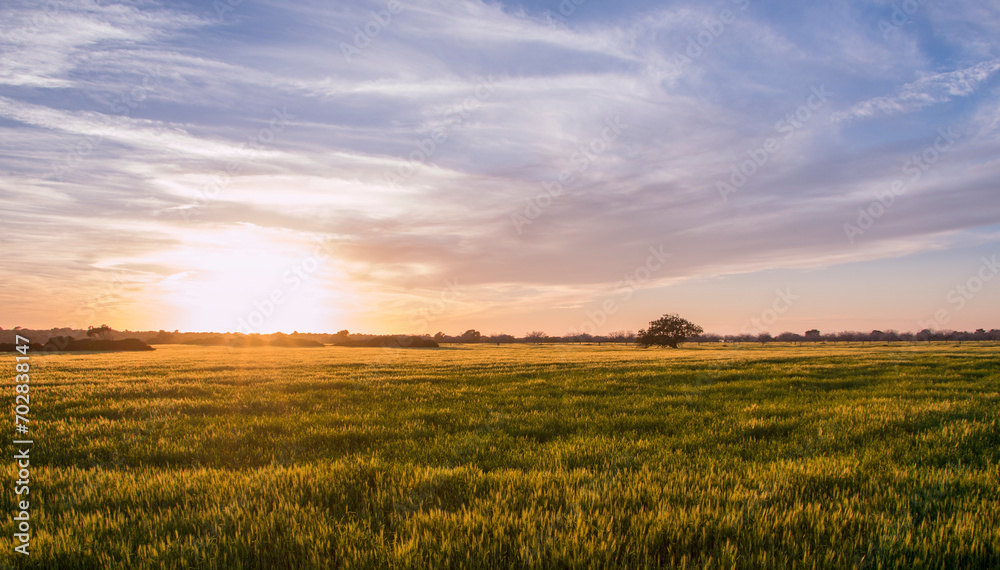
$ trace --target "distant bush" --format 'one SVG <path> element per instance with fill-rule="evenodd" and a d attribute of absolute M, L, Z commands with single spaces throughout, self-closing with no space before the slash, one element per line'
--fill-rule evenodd
<path fill-rule="evenodd" d="M 209 335 L 211 336 L 199 337 L 182 341 L 182 344 L 190 344 L 204 346 L 224 346 L 229 344 L 229 340 L 225 337 L 221 335 Z"/>
<path fill-rule="evenodd" d="M 356 347 L 373 347 L 396 348 L 435 348 L 440 347 L 438 343 L 432 339 L 427 337 L 399 335 L 383 335 L 366 339 L 356 340 L 346 340 L 335 343 L 335 346 Z"/>
<path fill-rule="evenodd" d="M 119 340 L 74 339 L 70 337 L 58 336 L 50 339 L 39 349 L 48 352 L 69 352 L 92 351 L 96 352 L 119 351 L 150 351 L 155 349 L 144 342 L 134 338 Z M 0 344 L 0 352 L 13 351 L 13 345 Z"/>
<path fill-rule="evenodd" d="M 283 336 L 275 338 L 270 341 L 270 346 L 281 347 L 324 347 L 322 343 L 312 340 Z"/>
<path fill-rule="evenodd" d="M 259 347 L 268 346 L 269 344 L 267 340 L 256 335 L 248 336 L 239 335 L 228 338 L 228 346 L 235 347 Z"/>

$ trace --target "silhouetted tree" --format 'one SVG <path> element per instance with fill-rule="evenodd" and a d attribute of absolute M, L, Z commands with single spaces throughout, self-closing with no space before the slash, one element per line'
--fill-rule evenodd
<path fill-rule="evenodd" d="M 87 337 L 94 340 L 113 340 L 113 330 L 107 324 L 103 324 L 99 327 L 88 327 L 88 331 L 86 333 Z"/>
<path fill-rule="evenodd" d="M 545 341 L 548 337 L 545 332 L 539 331 L 532 331 L 525 334 L 525 341 L 531 343 L 541 343 Z"/>
<path fill-rule="evenodd" d="M 503 333 L 492 333 L 488 338 L 489 341 L 498 345 L 498 346 L 502 343 L 511 343 L 515 341 L 515 338 L 511 335 Z"/>
<path fill-rule="evenodd" d="M 649 328 L 640 330 L 636 338 L 637 344 L 643 348 L 655 345 L 676 348 L 678 344 L 688 338 L 703 333 L 703 328 L 675 314 L 666 314 L 659 319 L 650 322 Z"/>
<path fill-rule="evenodd" d="M 173 334 L 161 329 L 153 339 L 153 344 L 166 344 L 174 342 L 174 336 Z"/>
<path fill-rule="evenodd" d="M 709 343 L 717 343 L 723 340 L 720 335 L 713 333 L 707 333 L 705 334 L 701 334 L 694 337 L 691 340 L 698 343 L 706 342 Z"/>
<path fill-rule="evenodd" d="M 789 332 L 783 332 L 777 336 L 775 340 L 779 342 L 785 342 L 789 343 L 800 342 L 803 340 L 803 337 L 795 333 Z"/>
<path fill-rule="evenodd" d="M 462 342 L 467 343 L 477 343 L 481 341 L 482 336 L 480 332 L 473 329 L 469 329 L 462 334 L 461 337 Z"/>
<path fill-rule="evenodd" d="M 634 338 L 634 334 L 629 331 L 620 330 L 618 331 L 613 331 L 608 334 L 608 341 L 614 343 L 623 343 L 628 342 L 629 337 L 631 334 Z"/>

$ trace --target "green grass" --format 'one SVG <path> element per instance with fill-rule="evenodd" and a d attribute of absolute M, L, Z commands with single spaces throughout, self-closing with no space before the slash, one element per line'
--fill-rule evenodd
<path fill-rule="evenodd" d="M 736 567 L 741 568 L 1000 568 L 1000 439 L 998 430 L 1000 351 L 996 345 L 896 344 L 891 346 L 829 345 L 655 349 L 585 346 L 467 346 L 430 350 L 343 348 L 307 349 L 161 346 L 153 353 L 32 355 L 32 555 L 27 558 L 4 550 L 0 566 L 55 568 L 426 568 Z M 2 398 L 12 410 L 14 388 L 7 381 Z M 8 512 L 14 511 L 12 486 L 3 487 Z M 8 538 L 14 531 L 9 514 L 1 527 Z"/>

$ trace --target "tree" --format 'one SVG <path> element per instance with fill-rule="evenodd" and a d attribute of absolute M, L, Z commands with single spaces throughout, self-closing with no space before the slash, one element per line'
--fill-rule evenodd
<path fill-rule="evenodd" d="M 777 336 L 775 340 L 779 342 L 793 343 L 796 342 L 802 342 L 803 337 L 795 333 L 789 332 L 783 332 Z"/>
<path fill-rule="evenodd" d="M 474 329 L 469 329 L 462 334 L 461 337 L 462 342 L 467 343 L 477 343 L 481 341 L 482 336 L 480 332 Z"/>
<path fill-rule="evenodd" d="M 174 342 L 174 336 L 173 334 L 161 329 L 157 334 L 152 340 L 154 344 L 166 344 Z"/>
<path fill-rule="evenodd" d="M 493 333 L 488 337 L 490 342 L 494 343 L 498 346 L 502 343 L 511 343 L 515 340 L 513 336 L 508 334 L 502 333 Z"/>
<path fill-rule="evenodd" d="M 96 340 L 113 340 L 113 330 L 107 324 L 103 324 L 99 327 L 88 327 L 88 331 L 86 333 L 87 337 Z"/>
<path fill-rule="evenodd" d="M 524 338 L 527 342 L 532 343 L 542 343 L 547 337 L 546 332 L 538 331 L 527 332 Z"/>
<path fill-rule="evenodd" d="M 619 331 L 613 331 L 608 334 L 608 341 L 614 343 L 622 343 L 626 342 L 629 335 L 629 333 L 620 329 Z"/>
<path fill-rule="evenodd" d="M 636 338 L 636 342 L 640 347 L 645 348 L 653 345 L 677 348 L 678 344 L 688 338 L 703 333 L 703 328 L 675 314 L 666 314 L 659 319 L 650 322 L 649 328 L 640 330 Z"/>

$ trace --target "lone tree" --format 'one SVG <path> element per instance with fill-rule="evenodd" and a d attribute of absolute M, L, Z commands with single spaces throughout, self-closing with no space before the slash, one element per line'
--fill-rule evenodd
<path fill-rule="evenodd" d="M 648 329 L 640 330 L 636 338 L 636 344 L 643 349 L 653 345 L 662 346 L 669 346 L 676 349 L 678 344 L 688 338 L 702 333 L 703 329 L 687 320 L 680 317 L 676 314 L 667 314 L 660 318 L 651 322 Z"/>
<path fill-rule="evenodd" d="M 545 341 L 548 337 L 545 332 L 539 331 L 532 331 L 527 333 L 524 338 L 526 342 L 531 343 L 541 343 Z"/>
<path fill-rule="evenodd" d="M 86 334 L 88 338 L 95 340 L 101 341 L 105 340 L 109 341 L 114 339 L 113 329 L 106 324 L 103 324 L 99 327 L 89 326 Z"/>

